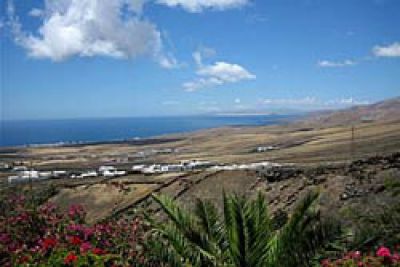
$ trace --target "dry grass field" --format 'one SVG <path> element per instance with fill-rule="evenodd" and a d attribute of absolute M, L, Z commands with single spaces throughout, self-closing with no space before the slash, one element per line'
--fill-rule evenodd
<path fill-rule="evenodd" d="M 115 185 L 108 183 L 98 183 L 100 184 L 88 185 L 89 186 L 84 185 L 73 188 L 62 188 L 59 193 L 53 197 L 48 201 L 54 203 L 63 210 L 67 210 L 70 205 L 78 204 L 83 206 L 87 213 L 88 222 L 91 223 L 105 218 L 111 214 L 132 204 L 142 197 L 147 195 L 155 189 L 156 185 L 144 184 L 136 184 L 124 185 L 123 189 Z"/>
<path fill-rule="evenodd" d="M 160 163 L 166 162 L 171 163 L 191 159 L 200 159 L 213 161 L 221 163 L 235 163 L 265 161 L 271 161 L 283 163 L 313 163 L 337 161 L 344 161 L 368 155 L 398 151 L 400 147 L 400 119 L 380 122 L 361 123 L 354 125 L 354 139 L 352 139 L 352 125 L 342 125 L 330 127 L 311 127 L 305 128 L 300 124 L 281 125 L 257 127 L 239 127 L 221 128 L 196 132 L 189 134 L 183 134 L 159 138 L 175 138 L 179 137 L 180 141 L 175 141 L 152 145 L 131 145 L 127 144 L 109 145 L 86 145 L 79 147 L 33 148 L 24 149 L 12 154 L 13 158 L 23 154 L 22 161 L 29 161 L 37 168 L 75 169 L 80 168 L 85 169 L 96 168 L 102 164 L 127 165 L 142 161 Z M 174 153 L 153 155 L 144 159 L 135 157 L 136 153 L 153 149 L 164 149 L 173 148 L 178 151 Z M 254 149 L 260 146 L 274 146 L 278 149 L 255 154 Z M 1 155 L 6 158 L 6 154 Z"/>
<path fill-rule="evenodd" d="M 342 164 L 356 159 L 388 154 L 400 151 L 400 119 L 395 116 L 389 118 L 366 122 L 356 121 L 353 125 L 346 120 L 337 123 L 329 117 L 324 119 L 330 123 L 325 124 L 318 120 L 301 121 L 279 125 L 251 127 L 229 127 L 204 130 L 191 133 L 154 137 L 155 142 L 106 144 L 94 144 L 54 147 L 35 147 L 6 149 L 0 150 L 0 161 L 19 161 L 38 169 L 92 170 L 102 165 L 112 165 L 122 169 L 129 170 L 133 164 L 146 163 L 174 163 L 184 160 L 200 159 L 220 163 L 245 163 L 267 161 L 279 163 L 293 163 L 298 166 L 311 167 L 323 164 Z M 285 203 L 294 203 L 297 192 L 303 192 L 304 182 L 300 180 L 290 180 L 277 183 L 271 188 L 258 187 L 259 177 L 256 172 L 244 171 L 226 171 L 218 172 L 204 171 L 193 173 L 174 173 L 159 175 L 151 175 L 133 174 L 118 178 L 64 179 L 35 182 L 32 188 L 37 189 L 51 185 L 58 189 L 58 193 L 50 199 L 64 209 L 71 204 L 81 204 L 87 209 L 89 221 L 94 222 L 114 214 L 119 214 L 138 205 L 150 209 L 157 209 L 154 203 L 146 204 L 151 192 L 165 194 L 177 199 L 185 205 L 191 206 L 196 198 L 206 198 L 221 203 L 221 191 L 246 193 L 253 193 L 257 188 L 268 192 L 270 204 L 280 207 Z M 341 186 L 347 181 L 334 175 L 327 188 L 337 197 L 336 189 L 344 190 Z M 144 157 L 137 157 L 138 153 L 173 148 L 173 153 L 154 153 Z M 0 184 L 3 189 L 7 187 L 7 173 L 0 172 Z M 272 146 L 277 149 L 255 153 L 256 147 Z M 282 188 L 286 188 L 285 199 L 281 199 Z"/>

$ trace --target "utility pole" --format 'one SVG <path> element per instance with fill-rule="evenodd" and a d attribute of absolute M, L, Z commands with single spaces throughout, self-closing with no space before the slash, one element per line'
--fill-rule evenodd
<path fill-rule="evenodd" d="M 355 145 L 355 141 L 354 143 L 355 137 L 355 129 L 354 124 L 352 124 L 351 131 L 351 143 L 350 147 L 351 151 L 351 160 L 354 161 Z"/>

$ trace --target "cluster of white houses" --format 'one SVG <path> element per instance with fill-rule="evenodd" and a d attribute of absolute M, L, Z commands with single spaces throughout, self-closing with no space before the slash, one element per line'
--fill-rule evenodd
<path fill-rule="evenodd" d="M 170 172 L 183 172 L 209 168 L 216 165 L 214 163 L 207 161 L 191 160 L 189 161 L 181 161 L 180 163 L 176 164 L 157 164 L 145 165 L 143 164 L 139 165 L 135 165 L 132 167 L 132 171 L 147 174 L 167 173 Z"/>
<path fill-rule="evenodd" d="M 217 171 L 220 170 L 258 170 L 269 169 L 269 168 L 281 166 L 281 164 L 264 161 L 266 162 L 262 162 L 243 164 L 238 164 L 224 165 L 214 166 L 209 169 L 211 170 Z"/>
<path fill-rule="evenodd" d="M 67 176 L 67 172 L 65 171 L 60 170 L 50 171 L 45 171 L 29 170 L 27 167 L 23 166 L 18 166 L 13 168 L 13 172 L 16 174 L 8 177 L 8 182 L 11 183 L 26 182 L 32 180 L 43 180 L 53 178 L 62 178 Z"/>
<path fill-rule="evenodd" d="M 261 153 L 261 152 L 265 152 L 273 150 L 275 150 L 279 149 L 278 147 L 274 146 L 260 146 L 256 148 L 255 151 Z"/>
<path fill-rule="evenodd" d="M 280 166 L 280 164 L 269 162 L 261 162 L 245 164 L 222 164 L 224 165 L 217 164 L 207 161 L 201 161 L 194 160 L 190 161 L 184 161 L 178 164 L 163 164 L 141 165 L 134 165 L 131 170 L 135 172 L 140 172 L 146 174 L 164 173 L 173 172 L 183 172 L 203 169 L 204 170 L 212 171 L 227 170 L 260 170 L 278 166 Z"/>
<path fill-rule="evenodd" d="M 41 171 L 29 169 L 25 166 L 18 166 L 11 169 L 15 174 L 8 177 L 8 183 L 15 183 L 32 181 L 36 181 L 48 179 L 67 178 L 67 177 L 74 178 L 93 178 L 101 176 L 108 177 L 116 177 L 123 176 L 127 174 L 127 172 L 123 170 L 119 170 L 113 166 L 103 166 L 99 167 L 98 171 L 93 170 L 84 172 L 77 174 L 76 172 L 70 173 L 64 170 L 46 171 Z"/>
<path fill-rule="evenodd" d="M 113 166 L 100 166 L 97 170 L 93 170 L 76 173 L 78 172 L 56 171 L 40 171 L 29 169 L 25 166 L 17 166 L 12 169 L 13 175 L 8 177 L 8 182 L 13 183 L 33 181 L 55 178 L 93 178 L 101 176 L 106 177 L 118 177 L 126 175 L 128 171 L 120 170 Z M 183 172 L 201 169 L 205 169 L 216 165 L 210 162 L 193 160 L 194 161 L 183 161 L 178 164 L 161 164 L 139 165 L 134 165 L 131 172 L 135 173 L 152 174 L 156 174 L 172 172 Z"/>
<path fill-rule="evenodd" d="M 187 172 L 197 170 L 219 171 L 222 170 L 259 170 L 266 169 L 280 165 L 275 163 L 267 162 L 263 162 L 243 164 L 229 164 L 231 165 L 223 164 L 223 165 L 210 162 L 211 161 L 190 160 L 186 161 L 183 161 L 177 164 L 147 164 L 134 165 L 129 173 L 157 174 L 176 172 Z M 118 177 L 127 175 L 128 172 L 124 170 L 119 170 L 113 166 L 100 166 L 97 170 L 93 170 L 82 172 L 68 172 L 63 170 L 47 171 L 39 171 L 28 168 L 24 166 L 18 166 L 11 169 L 15 174 L 8 177 L 8 183 L 14 183 L 44 180 L 44 179 L 59 178 L 93 178 L 101 176 L 104 177 Z"/>

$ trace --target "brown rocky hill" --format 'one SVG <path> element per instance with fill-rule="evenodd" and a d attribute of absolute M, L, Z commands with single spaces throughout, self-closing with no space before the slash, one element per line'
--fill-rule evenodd
<path fill-rule="evenodd" d="M 321 112 L 311 113 L 309 117 L 303 121 L 303 123 L 310 124 L 318 124 L 321 126 L 346 125 L 354 124 L 362 122 L 381 121 L 386 121 L 395 120 L 400 118 L 400 97 L 394 98 L 368 105 L 356 106 L 347 109 L 332 111 L 327 111 Z"/>

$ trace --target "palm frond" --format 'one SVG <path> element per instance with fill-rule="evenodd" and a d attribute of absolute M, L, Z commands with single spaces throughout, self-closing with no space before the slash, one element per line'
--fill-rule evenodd
<path fill-rule="evenodd" d="M 153 195 L 154 200 L 160 205 L 162 209 L 168 216 L 168 217 L 173 224 L 174 228 L 164 226 L 159 229 L 166 239 L 174 246 L 177 237 L 175 235 L 180 233 L 182 237 L 181 243 L 184 240 L 192 249 L 196 255 L 200 255 L 201 261 L 210 263 L 215 262 L 215 247 L 208 237 L 206 233 L 204 233 L 198 225 L 194 216 L 178 206 L 174 200 L 166 196 L 159 196 Z M 176 229 L 177 230 L 172 232 L 172 229 Z M 178 251 L 181 248 L 177 247 Z"/>
<path fill-rule="evenodd" d="M 239 195 L 228 196 L 224 195 L 224 208 L 225 224 L 229 246 L 230 257 L 235 266 L 245 266 L 249 267 L 254 266 L 263 266 L 266 258 L 266 253 L 268 249 L 268 240 L 271 236 L 272 223 L 267 208 L 264 197 L 260 194 L 259 194 L 256 200 L 247 200 Z"/>
<path fill-rule="evenodd" d="M 325 243 L 336 235 L 334 224 L 322 220 L 318 211 L 314 209 L 314 205 L 319 196 L 318 192 L 311 192 L 298 204 L 289 220 L 282 227 L 277 230 L 270 215 L 263 195 L 259 194 L 256 199 L 250 200 L 238 195 L 228 195 L 223 192 L 223 222 L 220 218 L 216 208 L 209 202 L 198 200 L 193 214 L 180 208 L 173 199 L 163 196 L 153 196 L 167 215 L 170 223 L 154 224 L 157 232 L 165 246 L 164 250 L 160 252 L 161 256 L 168 260 L 169 266 L 179 266 L 187 264 L 191 266 L 214 266 L 259 267 L 269 266 L 276 267 L 288 267 L 307 266 L 316 253 Z"/>
<path fill-rule="evenodd" d="M 271 237 L 273 232 L 272 229 L 272 221 L 270 216 L 268 210 L 264 196 L 259 193 L 256 200 L 249 203 L 248 213 L 247 220 L 249 239 L 249 253 L 248 262 L 249 266 L 264 266 L 266 259 L 268 248 L 268 241 Z"/>
<path fill-rule="evenodd" d="M 198 219 L 199 225 L 201 229 L 206 235 L 208 239 L 210 246 L 212 246 L 212 251 L 215 256 L 221 259 L 222 255 L 222 251 L 226 250 L 226 243 L 225 232 L 224 228 L 223 223 L 220 219 L 217 208 L 210 202 L 199 199 L 197 199 L 194 213 Z"/>

